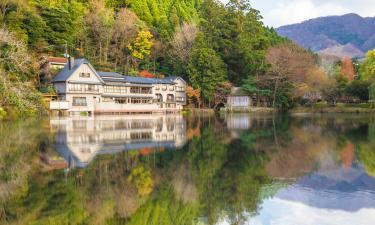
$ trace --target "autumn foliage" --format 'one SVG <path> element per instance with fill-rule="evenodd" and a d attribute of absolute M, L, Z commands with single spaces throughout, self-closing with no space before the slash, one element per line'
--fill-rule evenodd
<path fill-rule="evenodd" d="M 342 64 L 341 69 L 341 73 L 347 78 L 349 82 L 353 81 L 355 78 L 355 72 L 352 60 L 349 58 L 344 58 Z"/>
<path fill-rule="evenodd" d="M 150 78 L 154 78 L 155 76 L 155 75 L 151 73 L 147 70 L 142 70 L 139 74 L 140 77 Z"/>
<path fill-rule="evenodd" d="M 200 105 L 201 103 L 201 93 L 200 89 L 195 89 L 191 86 L 187 86 L 186 88 L 186 92 L 188 103 L 189 104 L 196 104 Z"/>

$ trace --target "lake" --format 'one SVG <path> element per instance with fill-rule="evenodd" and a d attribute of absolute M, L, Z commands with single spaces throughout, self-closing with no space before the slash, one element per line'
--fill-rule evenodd
<path fill-rule="evenodd" d="M 0 224 L 173 224 L 217 224 L 288 225 L 375 224 L 375 115 L 336 114 L 324 115 L 273 115 L 229 114 L 217 116 L 148 115 L 53 118 L 41 120 L 32 119 L 0 123 Z"/>

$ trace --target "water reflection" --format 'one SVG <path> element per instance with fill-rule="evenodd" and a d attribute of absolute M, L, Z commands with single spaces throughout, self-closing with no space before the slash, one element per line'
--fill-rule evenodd
<path fill-rule="evenodd" d="M 365 115 L 299 116 L 230 114 L 219 116 L 144 115 L 119 117 L 67 118 L 54 118 L 44 123 L 32 122 L 0 126 L 0 135 L 8 140 L 0 146 L 10 150 L 0 152 L 1 165 L 0 170 L 2 202 L 0 210 L 0 221 L 6 224 L 281 224 L 375 224 L 375 117 Z M 24 164 L 26 158 L 32 159 L 29 167 Z M 21 140 L 14 145 L 11 140 Z M 25 147 L 33 150 L 24 152 Z"/>
<path fill-rule="evenodd" d="M 54 147 L 66 160 L 70 168 L 87 166 L 97 155 L 104 154 L 115 154 L 123 151 L 140 150 L 145 153 L 163 148 L 178 148 L 183 146 L 186 141 L 186 122 L 181 115 L 166 116 L 134 115 L 133 116 L 111 117 L 100 117 L 78 118 L 73 117 L 50 119 L 51 131 L 56 134 L 56 139 L 54 143 Z"/>

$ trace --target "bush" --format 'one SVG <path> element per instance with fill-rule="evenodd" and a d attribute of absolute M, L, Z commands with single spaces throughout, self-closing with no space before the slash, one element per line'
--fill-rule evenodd
<path fill-rule="evenodd" d="M 6 117 L 7 113 L 1 106 L 0 108 L 0 120 L 4 119 Z"/>

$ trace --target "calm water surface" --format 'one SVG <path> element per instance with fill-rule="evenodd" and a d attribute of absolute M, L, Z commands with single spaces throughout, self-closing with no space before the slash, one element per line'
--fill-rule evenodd
<path fill-rule="evenodd" d="M 267 116 L 240 114 L 216 116 L 182 116 L 144 115 L 116 117 L 97 117 L 89 118 L 79 117 L 16 121 L 0 123 L 0 224 L 148 224 L 172 225 L 197 224 L 230 224 L 295 225 L 307 224 L 316 225 L 375 224 L 375 116 L 364 115 L 284 116 Z"/>

